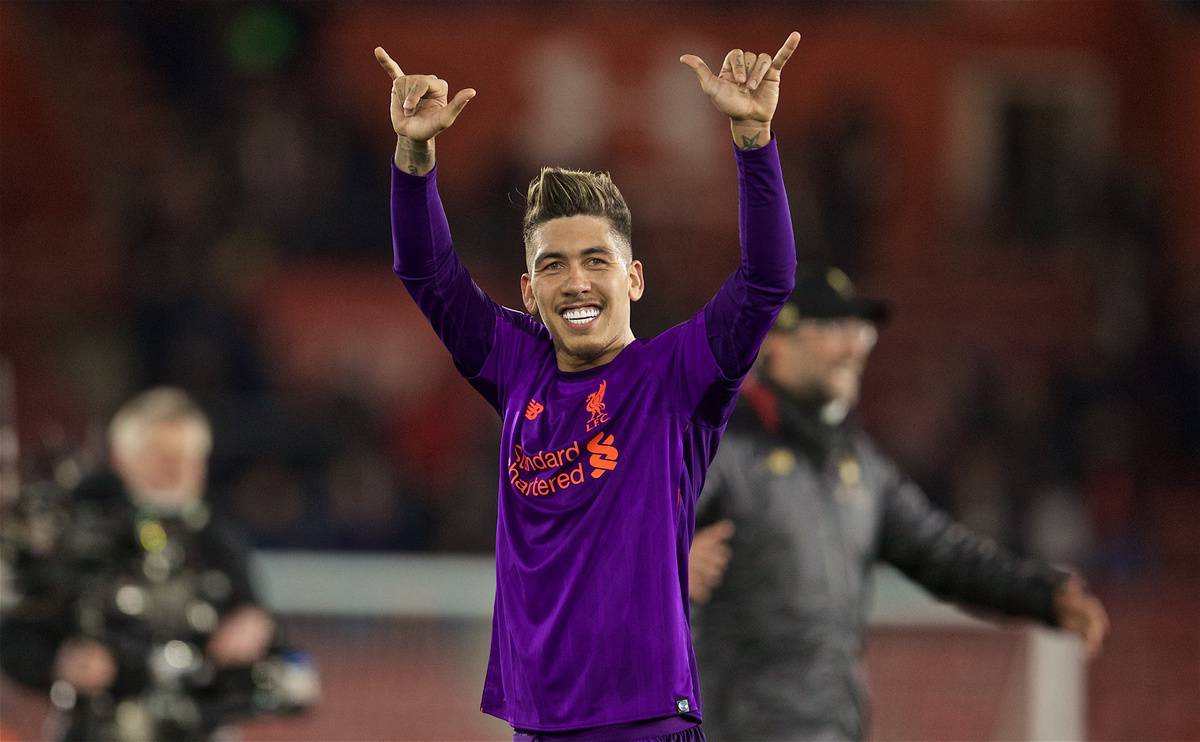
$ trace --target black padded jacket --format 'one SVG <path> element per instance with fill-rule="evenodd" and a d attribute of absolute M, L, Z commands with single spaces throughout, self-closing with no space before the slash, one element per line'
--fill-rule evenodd
<path fill-rule="evenodd" d="M 1024 559 L 971 532 L 934 507 L 916 484 L 907 480 L 853 420 L 834 427 L 822 424 L 816 414 L 760 384 L 748 382 L 738 411 L 712 465 L 698 505 L 698 528 L 729 517 L 736 525 L 727 572 L 707 604 L 693 606 L 693 636 L 700 669 L 706 732 L 711 740 L 854 740 L 866 738 L 868 710 L 861 660 L 871 569 L 876 562 L 888 562 L 938 597 L 972 609 L 1054 623 L 1052 594 L 1067 574 L 1035 560 Z"/>

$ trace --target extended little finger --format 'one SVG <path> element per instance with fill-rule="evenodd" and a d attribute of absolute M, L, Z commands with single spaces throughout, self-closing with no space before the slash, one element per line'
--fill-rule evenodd
<path fill-rule="evenodd" d="M 776 54 L 772 62 L 772 68 L 780 72 L 798 46 L 802 36 L 797 32 L 793 31 L 788 37 L 783 45 Z"/>
<path fill-rule="evenodd" d="M 404 73 L 397 63 L 392 59 L 382 47 L 376 47 L 374 51 L 375 56 L 378 62 L 393 80 L 403 77 Z"/>

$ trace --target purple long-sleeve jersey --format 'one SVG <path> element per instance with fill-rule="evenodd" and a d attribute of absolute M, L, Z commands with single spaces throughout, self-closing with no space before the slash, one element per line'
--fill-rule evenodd
<path fill-rule="evenodd" d="M 741 264 L 699 314 L 652 339 L 635 340 L 606 365 L 575 373 L 558 370 L 552 338 L 538 318 L 494 304 L 474 283 L 452 249 L 450 232 L 436 188 L 436 171 L 419 178 L 393 168 L 391 207 L 395 269 L 451 354 L 459 370 L 502 416 L 496 553 L 496 585 L 491 650 L 481 709 L 529 731 L 560 731 L 676 716 L 699 720 L 701 708 L 696 662 L 690 642 L 687 561 L 694 530 L 694 506 L 740 385 L 795 280 L 795 246 L 775 140 L 759 150 L 736 151 L 739 174 Z"/>

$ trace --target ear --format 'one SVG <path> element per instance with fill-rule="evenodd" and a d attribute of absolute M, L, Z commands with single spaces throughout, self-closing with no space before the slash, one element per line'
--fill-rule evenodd
<path fill-rule="evenodd" d="M 531 286 L 531 278 L 529 273 L 525 273 L 521 275 L 520 284 L 523 303 L 527 311 L 534 316 L 538 316 L 537 305 Z"/>
<path fill-rule="evenodd" d="M 635 302 L 639 300 L 643 294 L 645 285 L 644 283 L 643 266 L 639 260 L 634 260 L 631 264 L 629 270 L 629 277 L 630 281 L 629 296 L 631 301 Z"/>

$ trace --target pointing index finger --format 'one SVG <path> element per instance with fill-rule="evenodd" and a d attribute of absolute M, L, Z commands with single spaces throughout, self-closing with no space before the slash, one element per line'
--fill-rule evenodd
<path fill-rule="evenodd" d="M 775 56 L 770 66 L 777 71 L 782 69 L 798 46 L 801 36 L 798 32 L 793 31 L 786 40 Z"/>
<path fill-rule="evenodd" d="M 376 47 L 374 53 L 377 60 L 393 80 L 405 75 L 399 66 L 387 53 L 382 47 Z"/>

